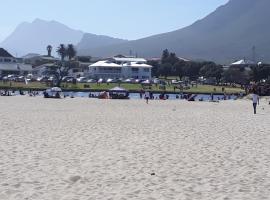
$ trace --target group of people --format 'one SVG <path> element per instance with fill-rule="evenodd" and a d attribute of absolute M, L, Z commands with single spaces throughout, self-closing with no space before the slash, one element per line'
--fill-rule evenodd
<path fill-rule="evenodd" d="M 13 96 L 15 92 L 14 91 L 6 90 L 0 90 L 0 96 Z"/>
<path fill-rule="evenodd" d="M 61 97 L 60 92 L 51 92 L 51 94 L 46 91 L 43 92 L 44 98 L 51 98 L 60 99 Z"/>
<path fill-rule="evenodd" d="M 169 95 L 164 93 L 160 94 L 159 96 L 155 98 L 152 92 L 151 92 L 147 90 L 148 91 L 143 92 L 145 93 L 141 92 L 140 93 L 140 98 L 142 99 L 144 95 L 144 99 L 145 99 L 147 104 L 148 104 L 150 99 L 154 100 L 153 99 L 165 100 L 169 99 Z"/>

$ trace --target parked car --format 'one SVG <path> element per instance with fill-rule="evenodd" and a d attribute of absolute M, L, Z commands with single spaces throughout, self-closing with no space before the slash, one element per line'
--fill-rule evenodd
<path fill-rule="evenodd" d="M 171 83 L 175 85 L 178 85 L 182 82 L 177 80 L 176 80 L 172 80 Z"/>
<path fill-rule="evenodd" d="M 15 78 L 15 81 L 18 82 L 25 82 L 25 77 L 23 76 L 19 76 Z"/>
<path fill-rule="evenodd" d="M 65 82 L 69 83 L 73 83 L 73 84 L 77 82 L 77 79 L 73 77 L 71 78 L 70 78 Z"/>
<path fill-rule="evenodd" d="M 105 81 L 105 80 L 101 78 L 96 82 L 99 83 L 104 83 Z"/>
<path fill-rule="evenodd" d="M 8 75 L 4 77 L 3 76 L 3 80 L 10 81 L 15 81 L 16 77 L 16 75 Z"/>
<path fill-rule="evenodd" d="M 75 78 L 72 76 L 65 76 L 62 78 L 62 82 L 67 82 L 69 80 Z"/>
<path fill-rule="evenodd" d="M 160 82 L 161 81 L 157 78 L 153 79 L 153 81 L 154 84 L 159 84 Z"/>
<path fill-rule="evenodd" d="M 106 83 L 107 82 L 108 83 L 117 83 L 117 80 L 115 79 L 109 79 L 111 78 L 107 79 Z"/>
<path fill-rule="evenodd" d="M 56 77 L 52 76 L 48 78 L 48 81 L 54 81 L 56 79 L 54 78 Z"/>
<path fill-rule="evenodd" d="M 39 82 L 44 82 L 48 81 L 48 77 L 46 76 L 42 76 L 40 77 L 39 77 L 35 80 Z"/>
<path fill-rule="evenodd" d="M 135 83 L 140 83 L 145 80 L 137 79 L 136 78 Z"/>
<path fill-rule="evenodd" d="M 134 83 L 135 81 L 135 79 L 131 78 L 127 79 L 126 79 L 122 82 L 127 83 Z"/>
<path fill-rule="evenodd" d="M 95 83 L 98 82 L 94 79 L 89 79 L 88 78 L 87 83 Z"/>
<path fill-rule="evenodd" d="M 76 79 L 78 83 L 87 83 L 87 78 L 85 77 L 81 77 Z"/>

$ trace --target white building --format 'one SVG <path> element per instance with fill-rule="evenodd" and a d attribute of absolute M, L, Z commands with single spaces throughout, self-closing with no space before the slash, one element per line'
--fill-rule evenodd
<path fill-rule="evenodd" d="M 152 66 L 147 64 L 146 65 L 146 60 L 142 58 L 126 58 L 128 57 L 121 58 L 115 57 L 104 61 L 99 61 L 89 66 L 89 76 L 93 78 L 105 78 L 103 79 L 112 78 L 125 78 L 146 79 L 150 79 L 152 78 L 151 73 Z"/>
<path fill-rule="evenodd" d="M 68 76 L 72 76 L 76 78 L 77 77 L 83 77 L 88 75 L 89 71 L 89 66 L 91 63 L 78 62 L 74 62 L 73 65 L 74 65 L 68 72 Z M 50 74 L 50 71 L 54 71 L 56 67 L 57 68 L 58 68 L 57 63 L 47 63 L 33 68 L 33 74 L 35 77 L 46 76 L 50 76 L 54 74 Z"/>
<path fill-rule="evenodd" d="M 15 58 L 5 50 L 2 48 L 0 48 L 0 76 L 3 76 L 11 74 L 22 75 L 26 75 L 32 72 L 32 65 L 27 64 L 19 63 L 16 58 Z"/>

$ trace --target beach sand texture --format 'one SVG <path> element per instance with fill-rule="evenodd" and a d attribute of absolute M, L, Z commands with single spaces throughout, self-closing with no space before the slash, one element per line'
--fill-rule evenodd
<path fill-rule="evenodd" d="M 270 199 L 270 107 L 264 99 L 258 109 L 258 115 L 253 115 L 252 102 L 245 100 L 220 102 L 219 103 L 175 101 L 151 101 L 148 106 L 143 100 L 116 101 L 81 98 L 56 100 L 39 97 L 0 97 L 0 200 L 126 200 L 174 200 L 255 200 Z"/>

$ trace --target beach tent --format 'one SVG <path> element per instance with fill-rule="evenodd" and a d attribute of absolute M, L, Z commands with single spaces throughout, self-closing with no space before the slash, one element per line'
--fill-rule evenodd
<path fill-rule="evenodd" d="M 111 98 L 114 99 L 129 99 L 129 94 L 128 90 L 125 89 L 121 87 L 115 87 L 111 89 L 110 88 L 109 93 Z"/>
<path fill-rule="evenodd" d="M 122 92 L 126 92 L 128 91 L 124 88 L 120 87 L 115 87 L 109 90 L 112 92 L 115 91 Z"/>
<path fill-rule="evenodd" d="M 62 89 L 58 87 L 52 87 L 54 88 L 47 89 L 44 94 L 44 97 L 47 98 L 61 98 L 60 95 L 61 92 L 62 94 Z"/>

